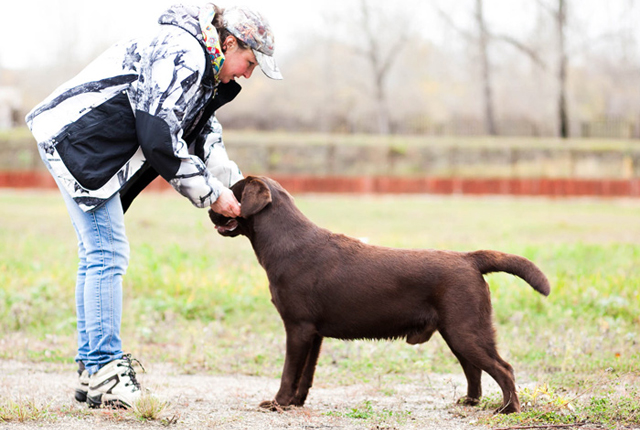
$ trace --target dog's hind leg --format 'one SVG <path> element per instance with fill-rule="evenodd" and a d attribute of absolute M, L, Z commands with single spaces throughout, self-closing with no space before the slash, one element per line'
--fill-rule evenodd
<path fill-rule="evenodd" d="M 506 414 L 520 412 L 521 408 L 515 386 L 515 378 L 514 371 L 511 365 L 505 361 L 498 355 L 497 351 L 495 351 L 497 365 L 495 369 L 495 374 L 487 371 L 500 386 L 503 392 L 503 405 L 497 409 L 495 413 L 502 413 Z"/>
<path fill-rule="evenodd" d="M 500 357 L 496 349 L 492 336 L 488 338 L 486 336 L 493 333 L 492 329 L 486 333 L 476 326 L 475 333 L 467 336 L 461 336 L 460 333 L 454 336 L 449 335 L 444 331 L 440 331 L 443 337 L 454 353 L 458 356 L 462 357 L 461 363 L 469 381 L 469 375 L 467 374 L 469 367 L 465 367 L 464 360 L 468 363 L 467 366 L 472 365 L 488 373 L 499 385 L 503 393 L 503 405 L 495 412 L 507 414 L 520 411 L 520 404 L 516 393 L 514 376 L 512 367 Z M 478 372 L 471 371 L 472 382 L 476 376 Z M 469 389 L 469 393 L 473 395 L 473 384 L 470 383 Z"/>
<path fill-rule="evenodd" d="M 462 355 L 454 350 L 452 351 L 460 363 L 467 379 L 467 395 L 464 397 L 458 400 L 458 403 L 470 406 L 474 406 L 478 405 L 482 396 L 482 387 L 481 382 L 482 370 L 474 365 Z"/>
<path fill-rule="evenodd" d="M 313 343 L 308 355 L 305 365 L 298 387 L 297 392 L 292 403 L 296 406 L 303 406 L 306 400 L 310 388 L 312 387 L 315 370 L 317 363 L 323 339 L 321 335 L 316 334 L 313 340 Z"/>
<path fill-rule="evenodd" d="M 260 404 L 261 407 L 273 410 L 278 410 L 279 408 L 294 405 L 294 399 L 296 396 L 302 375 L 310 353 L 314 346 L 317 332 L 314 326 L 310 324 L 297 324 L 285 326 L 286 332 L 286 353 L 280 388 L 276 396 L 274 401 L 265 401 Z"/>

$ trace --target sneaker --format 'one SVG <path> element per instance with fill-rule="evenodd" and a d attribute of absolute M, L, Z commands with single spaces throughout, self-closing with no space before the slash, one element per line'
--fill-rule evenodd
<path fill-rule="evenodd" d="M 89 376 L 88 372 L 85 368 L 84 363 L 80 361 L 78 362 L 79 368 L 77 372 L 79 376 L 78 380 L 78 384 L 75 390 L 75 399 L 79 402 L 83 403 L 86 402 L 88 390 L 89 390 Z"/>
<path fill-rule="evenodd" d="M 89 406 L 93 408 L 104 406 L 131 408 L 141 395 L 141 390 L 140 385 L 136 379 L 136 373 L 133 367 L 132 361 L 138 361 L 131 358 L 131 354 L 126 354 L 121 359 L 113 360 L 98 370 L 95 374 L 91 375 L 89 382 L 89 389 L 86 399 Z"/>

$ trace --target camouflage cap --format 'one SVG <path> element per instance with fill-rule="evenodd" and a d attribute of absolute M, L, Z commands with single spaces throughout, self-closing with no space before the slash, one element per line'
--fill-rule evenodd
<path fill-rule="evenodd" d="M 223 20 L 225 28 L 238 39 L 248 45 L 253 51 L 262 71 L 270 78 L 275 79 L 281 79 L 283 78 L 273 56 L 275 48 L 273 32 L 268 22 L 262 14 L 243 6 L 236 6 L 225 9 L 223 16 Z"/>

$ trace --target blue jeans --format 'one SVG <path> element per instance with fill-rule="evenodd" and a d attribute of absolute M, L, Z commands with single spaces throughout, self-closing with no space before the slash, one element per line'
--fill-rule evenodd
<path fill-rule="evenodd" d="M 90 374 L 97 372 L 99 368 L 112 361 L 122 357 L 122 342 L 120 338 L 120 324 L 122 317 L 122 277 L 126 272 L 129 261 L 129 245 L 124 226 L 124 216 L 119 194 L 114 195 L 106 204 L 91 212 L 83 212 L 64 189 L 60 189 L 78 237 L 78 255 L 80 259 L 76 284 L 76 312 L 78 324 L 78 354 L 75 361 L 82 361 Z"/>
<path fill-rule="evenodd" d="M 90 374 L 97 372 L 101 367 L 113 360 L 121 358 L 123 354 L 120 333 L 122 309 L 122 278 L 126 271 L 129 259 L 129 246 L 125 231 L 123 210 L 119 195 L 115 195 L 104 205 L 91 212 L 83 212 L 64 189 L 58 183 L 78 238 L 78 249 L 79 261 L 76 286 L 76 300 L 78 343 L 78 353 L 75 360 L 82 361 Z"/>

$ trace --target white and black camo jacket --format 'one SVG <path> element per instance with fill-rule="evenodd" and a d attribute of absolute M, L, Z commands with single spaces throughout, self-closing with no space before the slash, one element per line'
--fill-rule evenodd
<path fill-rule="evenodd" d="M 214 115 L 216 109 L 234 98 L 241 89 L 237 82 L 215 85 L 213 70 L 205 49 L 198 19 L 199 7 L 173 6 L 159 18 L 160 27 L 154 34 L 114 45 L 71 80 L 61 86 L 27 115 L 26 121 L 38 143 L 46 165 L 83 211 L 92 211 L 119 192 L 125 211 L 135 196 L 159 174 L 197 207 L 206 207 L 215 202 L 224 187 L 229 187 L 242 178 L 237 165 L 228 158 L 222 139 L 222 128 Z"/>

